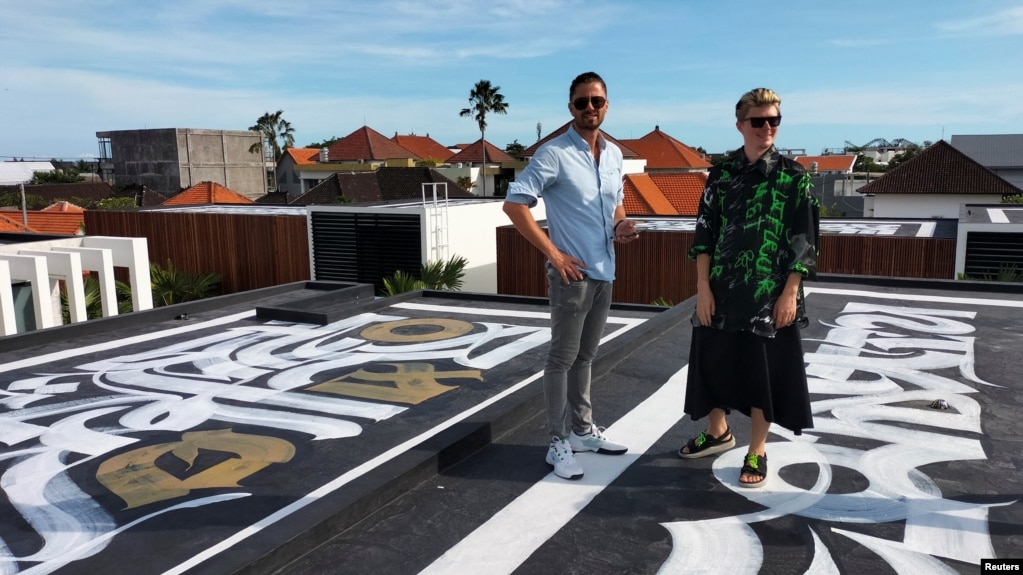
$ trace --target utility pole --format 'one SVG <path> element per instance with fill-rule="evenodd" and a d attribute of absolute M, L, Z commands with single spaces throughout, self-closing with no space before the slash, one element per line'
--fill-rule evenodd
<path fill-rule="evenodd" d="M 25 191 L 24 186 L 24 182 L 20 183 L 21 207 L 22 207 L 23 223 L 28 228 L 27 208 Z"/>

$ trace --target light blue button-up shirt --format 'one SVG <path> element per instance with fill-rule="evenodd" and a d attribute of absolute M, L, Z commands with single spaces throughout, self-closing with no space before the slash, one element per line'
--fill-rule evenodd
<path fill-rule="evenodd" d="M 525 169 L 509 186 L 505 201 L 534 206 L 539 196 L 544 198 L 549 234 L 552 241 L 559 250 L 584 262 L 586 266 L 584 273 L 592 279 L 612 282 L 615 277 L 615 260 L 613 239 L 614 211 L 623 202 L 623 156 L 616 146 L 599 137 L 600 155 L 599 168 L 588 145 L 571 125 L 565 133 L 552 139 L 539 148 Z"/>

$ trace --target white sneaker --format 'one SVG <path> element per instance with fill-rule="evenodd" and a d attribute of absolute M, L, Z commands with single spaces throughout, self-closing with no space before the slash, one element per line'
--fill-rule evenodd
<path fill-rule="evenodd" d="M 590 432 L 580 436 L 572 431 L 569 438 L 569 443 L 574 452 L 581 452 L 588 451 L 611 455 L 620 455 L 626 453 L 628 449 L 626 446 L 611 441 L 602 434 L 603 429 L 591 424 Z"/>
<path fill-rule="evenodd" d="M 554 473 L 558 476 L 567 479 L 580 479 L 583 475 L 583 470 L 574 457 L 572 449 L 568 441 L 555 436 L 553 436 L 546 457 L 547 464 L 554 466 Z"/>

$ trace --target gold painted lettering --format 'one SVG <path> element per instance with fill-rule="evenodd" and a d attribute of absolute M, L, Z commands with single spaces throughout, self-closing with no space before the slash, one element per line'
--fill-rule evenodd
<path fill-rule="evenodd" d="M 96 480 L 125 501 L 129 509 L 156 502 L 186 496 L 194 489 L 239 487 L 238 482 L 273 463 L 285 463 L 295 455 L 295 448 L 290 442 L 274 437 L 235 433 L 228 429 L 183 433 L 181 441 L 144 447 L 108 459 L 99 466 Z M 155 461 L 162 456 L 170 453 L 192 466 L 198 457 L 200 449 L 229 453 L 235 456 L 184 479 L 180 479 L 158 467 Z"/>
<path fill-rule="evenodd" d="M 359 334 L 365 339 L 382 342 L 397 343 L 416 343 L 436 341 L 458 337 L 470 333 L 473 328 L 472 324 L 463 321 L 443 318 L 418 318 L 380 323 L 366 328 Z M 428 330 L 423 326 L 427 326 L 434 329 Z"/>
<path fill-rule="evenodd" d="M 458 387 L 443 385 L 438 380 L 442 379 L 465 378 L 483 381 L 480 370 L 436 371 L 434 366 L 428 363 L 386 363 L 382 365 L 392 366 L 395 371 L 386 373 L 372 372 L 360 369 L 340 377 L 309 388 L 310 390 L 367 399 L 415 405 Z M 362 382 L 389 382 L 394 385 L 382 385 Z M 350 381 L 354 379 L 363 381 Z"/>

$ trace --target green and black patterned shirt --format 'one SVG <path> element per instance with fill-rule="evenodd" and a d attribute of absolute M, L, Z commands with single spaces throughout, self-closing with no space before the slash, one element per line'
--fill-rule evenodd
<path fill-rule="evenodd" d="M 711 258 L 709 281 L 715 300 L 715 312 L 710 327 L 732 331 L 745 330 L 768 337 L 774 337 L 773 307 L 792 271 L 812 280 L 816 273 L 819 227 L 819 204 L 811 194 L 810 176 L 797 162 L 781 155 L 774 146 L 752 165 L 741 148 L 731 153 L 725 162 L 711 169 L 699 208 L 694 243 L 688 254 L 691 260 L 706 252 Z M 802 287 L 800 283 L 796 323 L 801 326 L 807 325 Z M 694 312 L 693 325 L 700 325 Z"/>

